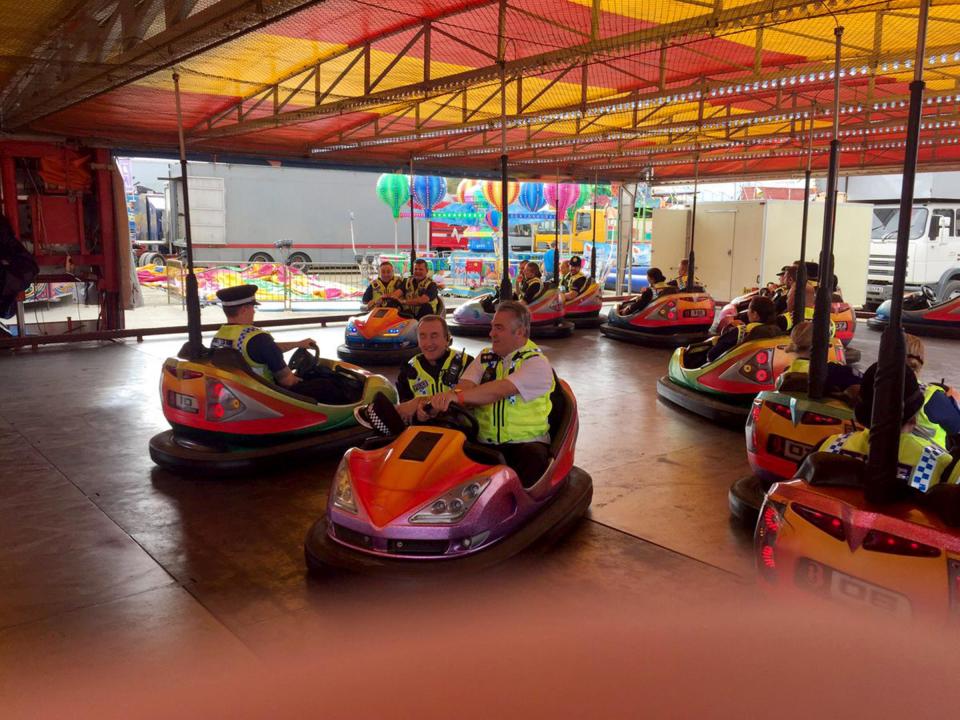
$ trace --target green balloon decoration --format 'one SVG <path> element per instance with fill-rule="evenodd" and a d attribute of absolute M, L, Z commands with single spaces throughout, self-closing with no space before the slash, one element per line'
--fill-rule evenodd
<path fill-rule="evenodd" d="M 408 175 L 399 174 L 382 174 L 377 182 L 376 189 L 378 197 L 389 207 L 395 220 L 399 218 L 400 209 L 410 200 L 410 187 Z"/>

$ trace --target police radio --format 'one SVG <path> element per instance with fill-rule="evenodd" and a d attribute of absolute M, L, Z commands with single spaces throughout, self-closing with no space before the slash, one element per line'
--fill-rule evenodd
<path fill-rule="evenodd" d="M 441 384 L 451 388 L 456 386 L 464 369 L 466 350 L 464 347 L 459 355 L 455 355 L 448 368 L 442 374 L 440 380 Z"/>

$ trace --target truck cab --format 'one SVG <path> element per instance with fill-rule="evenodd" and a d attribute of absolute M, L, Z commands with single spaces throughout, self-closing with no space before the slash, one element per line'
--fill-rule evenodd
<path fill-rule="evenodd" d="M 575 224 L 571 232 L 571 222 L 567 219 L 562 220 L 559 235 L 560 244 L 566 252 L 580 254 L 584 253 L 584 243 L 594 241 L 593 223 L 597 223 L 596 232 L 596 242 L 602 242 L 606 240 L 607 227 L 606 210 L 598 208 L 595 212 L 589 208 L 578 210 L 575 216 Z M 545 252 L 556 238 L 556 225 L 554 219 L 539 222 L 535 229 L 535 252 Z"/>
<path fill-rule="evenodd" d="M 922 285 L 929 285 L 934 289 L 939 300 L 947 299 L 960 290 L 960 203 L 932 201 L 912 206 L 906 285 L 907 292 L 919 290 Z M 892 291 L 893 269 L 900 215 L 899 204 L 876 203 L 874 207 L 866 298 L 866 307 L 871 308 L 890 298 Z"/>

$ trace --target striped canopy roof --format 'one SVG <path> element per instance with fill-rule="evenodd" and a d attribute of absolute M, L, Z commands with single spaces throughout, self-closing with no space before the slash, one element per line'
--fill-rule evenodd
<path fill-rule="evenodd" d="M 917 45 L 918 2 L 743 0 L 326 0 L 145 0 L 141 2 L 33 0 L 0 5 L 0 121 L 5 132 L 53 134 L 133 150 L 176 150 L 177 134 L 173 73 L 179 74 L 186 142 L 191 153 L 310 160 L 324 165 L 398 169 L 413 161 L 416 171 L 456 175 L 496 173 L 504 146 L 513 176 L 636 179 L 649 171 L 658 180 L 745 178 L 802 173 L 810 147 L 815 170 L 826 168 L 834 89 L 835 28 L 842 27 L 840 86 L 841 170 L 847 172 L 898 170 L 903 161 L 906 110 Z M 958 120 L 960 61 L 960 0 L 932 3 L 924 59 L 926 90 L 920 162 L 926 168 L 954 168 L 960 158 Z"/>

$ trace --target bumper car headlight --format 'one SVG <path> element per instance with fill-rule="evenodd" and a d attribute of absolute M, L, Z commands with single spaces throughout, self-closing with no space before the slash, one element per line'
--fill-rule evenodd
<path fill-rule="evenodd" d="M 333 480 L 334 505 L 339 508 L 345 511 L 356 514 L 357 512 L 357 507 L 352 485 L 352 481 L 349 469 L 347 458 L 344 458 L 339 465 Z"/>
<path fill-rule="evenodd" d="M 349 335 L 356 335 L 358 332 L 356 325 L 352 322 L 347 324 L 346 333 Z"/>
<path fill-rule="evenodd" d="M 449 491 L 422 508 L 410 518 L 410 523 L 425 524 L 450 524 L 458 522 L 465 516 L 490 483 L 490 477 L 477 477 Z"/>
<path fill-rule="evenodd" d="M 385 334 L 387 335 L 394 336 L 399 335 L 402 329 L 399 325 L 395 327 L 388 328 Z"/>

